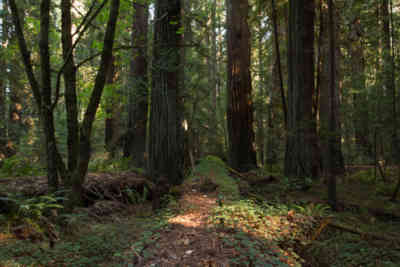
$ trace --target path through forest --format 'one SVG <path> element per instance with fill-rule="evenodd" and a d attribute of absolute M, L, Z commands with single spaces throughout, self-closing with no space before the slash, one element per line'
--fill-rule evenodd
<path fill-rule="evenodd" d="M 228 246 L 224 241 L 224 237 L 235 235 L 235 230 L 216 226 L 211 220 L 213 210 L 218 206 L 217 196 L 216 192 L 209 194 L 198 193 L 194 190 L 183 195 L 178 204 L 180 213 L 170 218 L 166 227 L 152 237 L 153 241 L 150 246 L 145 246 L 141 252 L 135 254 L 133 265 L 136 266 L 225 266 L 232 266 L 232 259 L 239 258 L 245 250 L 241 251 L 239 247 Z M 282 250 L 278 247 L 270 246 L 270 251 L 271 263 L 276 262 L 279 257 L 280 265 L 278 266 L 297 266 L 291 264 L 285 265 L 291 261 L 287 256 L 278 257 Z M 248 259 L 247 262 L 251 266 L 252 259 Z M 260 258 L 266 262 L 263 254 Z"/>

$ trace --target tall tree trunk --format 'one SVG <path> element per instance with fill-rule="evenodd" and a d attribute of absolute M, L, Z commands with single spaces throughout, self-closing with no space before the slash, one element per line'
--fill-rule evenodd
<path fill-rule="evenodd" d="M 392 159 L 396 163 L 400 161 L 400 151 L 399 153 L 400 146 L 398 138 L 398 133 L 396 105 L 396 96 L 395 73 L 394 75 L 395 69 L 394 57 L 392 54 L 392 32 L 390 28 L 390 23 L 389 0 L 382 0 L 383 38 L 383 71 L 384 85 L 387 92 L 388 98 L 391 103 L 391 108 L 389 113 L 386 119 L 386 124 L 391 125 L 390 133 L 391 137 Z"/>
<path fill-rule="evenodd" d="M 151 99 L 149 146 L 149 154 L 148 171 L 153 180 L 158 183 L 166 179 L 172 184 L 177 184 L 181 183 L 183 176 L 182 172 L 183 158 L 183 136 L 182 121 L 183 107 L 180 80 L 180 73 L 181 54 L 179 48 L 181 44 L 182 35 L 178 33 L 182 24 L 181 17 L 181 0 L 157 0 L 155 6 L 154 50 Z"/>
<path fill-rule="evenodd" d="M 80 205 L 82 201 L 83 184 L 85 180 L 91 154 L 91 136 L 93 124 L 103 91 L 105 85 L 107 73 L 111 67 L 113 55 L 112 53 L 116 28 L 119 12 L 120 0 L 111 0 L 110 6 L 109 17 L 106 28 L 99 66 L 94 83 L 94 87 L 79 130 L 79 150 L 80 154 L 77 167 L 73 173 L 72 178 L 72 189 L 69 201 L 69 206 Z"/>
<path fill-rule="evenodd" d="M 1 22 L 1 31 L 2 31 L 0 51 L 0 168 L 1 166 L 1 162 L 4 158 L 8 157 L 7 140 L 7 122 L 6 118 L 7 114 L 6 105 L 6 80 L 7 74 L 5 52 L 5 48 L 8 41 L 8 32 L 7 3 L 3 3 L 1 17 L 2 21 Z"/>
<path fill-rule="evenodd" d="M 4 158 L 8 157 L 7 146 L 7 138 L 6 111 L 6 107 L 5 109 L 6 103 L 5 84 L 4 79 L 5 75 L 5 71 L 2 69 L 0 72 L 1 73 L 0 82 L 0 168 L 1 166 L 1 162 Z M 1 61 L 3 60 L 1 58 L 0 60 L 0 67 L 4 66 Z"/>
<path fill-rule="evenodd" d="M 365 72 L 365 61 L 363 41 L 363 26 L 360 17 L 361 9 L 357 7 L 361 4 L 362 0 L 357 0 L 353 3 L 356 5 L 353 19 L 352 17 L 351 30 L 349 36 L 349 47 L 351 67 L 351 87 L 355 93 L 353 93 L 353 105 L 354 109 L 353 118 L 355 143 L 362 149 L 364 154 L 372 159 L 374 156 L 372 144 L 369 138 L 370 132 L 370 119 L 369 108 L 367 100 L 367 96 Z"/>
<path fill-rule="evenodd" d="M 271 0 L 272 8 L 273 29 L 274 35 L 274 49 L 276 57 L 276 63 L 278 78 L 274 78 L 274 79 L 278 79 L 279 83 L 279 87 L 281 95 L 282 107 L 284 115 L 284 121 L 285 129 L 287 129 L 288 119 L 288 115 L 285 92 L 283 84 L 283 77 L 281 65 L 280 49 L 279 42 L 279 35 L 277 17 L 277 12 L 276 7 L 275 0 Z"/>
<path fill-rule="evenodd" d="M 338 110 L 339 99 L 338 88 L 336 58 L 337 58 L 336 37 L 335 23 L 334 22 L 333 15 L 334 11 L 333 0 L 328 0 L 329 26 L 329 104 L 329 128 L 328 147 L 329 169 L 328 198 L 331 206 L 333 210 L 336 210 L 336 175 L 344 173 L 344 169 L 343 158 L 341 150 L 341 136 L 339 123 Z"/>
<path fill-rule="evenodd" d="M 288 56 L 289 79 L 288 102 L 288 128 L 285 159 L 285 175 L 290 177 L 307 178 L 305 177 L 317 178 L 320 172 L 319 151 L 317 141 L 316 128 L 312 110 L 313 103 L 314 83 L 314 16 L 315 8 L 313 0 L 289 0 L 289 33 Z"/>
<path fill-rule="evenodd" d="M 341 133 L 339 117 L 339 87 L 341 82 L 339 74 L 340 73 L 338 61 L 340 55 L 337 47 L 333 47 L 332 41 L 336 45 L 337 29 L 337 25 L 334 21 L 330 21 L 328 4 L 324 1 L 321 11 L 322 13 L 320 24 L 321 30 L 321 60 L 322 68 L 319 79 L 320 93 L 320 134 L 322 155 L 327 155 L 322 159 L 324 172 L 329 176 L 343 174 L 345 170 L 341 146 Z M 331 30 L 333 30 L 333 38 L 331 35 Z M 339 19 L 339 14 L 337 14 L 336 18 Z M 332 63 L 332 52 L 334 57 Z M 330 168 L 333 163 L 334 168 Z"/>
<path fill-rule="evenodd" d="M 130 68 L 130 79 L 128 117 L 128 133 L 125 141 L 124 150 L 124 157 L 132 157 L 134 164 L 138 167 L 145 167 L 146 155 L 146 134 L 148 114 L 148 91 L 147 64 L 147 48 L 148 20 L 148 6 L 134 3 L 135 14 L 133 20 L 133 29 L 131 39 L 133 46 L 139 47 L 132 50 L 132 58 Z"/>
<path fill-rule="evenodd" d="M 55 136 L 55 132 L 53 112 L 51 108 L 52 104 L 52 92 L 51 77 L 50 54 L 49 44 L 50 22 L 50 8 L 51 0 L 42 0 L 40 7 L 40 27 L 39 48 L 40 54 L 41 76 L 41 96 L 42 100 L 41 111 L 41 116 L 43 120 L 45 139 L 48 183 L 54 190 L 58 188 L 58 181 L 57 154 L 58 154 Z"/>
<path fill-rule="evenodd" d="M 250 69 L 250 44 L 251 38 L 247 20 L 248 18 L 249 6 L 247 0 L 229 0 L 227 8 L 227 22 L 228 30 L 227 37 L 228 45 L 227 49 L 228 55 L 228 63 L 227 67 L 228 77 L 227 83 L 228 97 L 227 119 L 228 123 L 229 141 L 229 153 L 231 166 L 241 171 L 247 171 L 257 166 L 255 149 L 253 145 L 254 141 L 253 118 L 252 91 Z"/>
<path fill-rule="evenodd" d="M 266 131 L 264 123 L 266 117 L 265 112 L 264 103 L 266 96 L 265 91 L 266 93 L 264 64 L 263 60 L 264 58 L 263 51 L 264 47 L 263 36 L 264 38 L 262 21 L 263 15 L 263 11 L 264 9 L 260 0 L 257 4 L 257 13 L 258 17 L 257 30 L 257 47 L 258 53 L 257 57 L 258 63 L 258 77 L 259 75 L 258 84 L 258 96 L 260 100 L 259 110 L 256 114 L 256 122 L 257 128 L 256 137 L 258 160 L 259 166 L 264 166 L 265 162 L 265 131 Z"/>
<path fill-rule="evenodd" d="M 117 136 L 117 116 L 116 112 L 117 108 L 117 104 L 115 98 L 116 93 L 113 89 L 106 102 L 105 113 L 106 113 L 105 124 L 105 147 L 108 153 L 109 159 L 113 159 L 115 156 L 116 146 L 115 144 Z M 111 86 L 114 84 L 115 74 L 116 72 L 115 59 L 113 56 L 111 65 L 106 75 L 106 86 Z"/>
<path fill-rule="evenodd" d="M 62 43 L 63 57 L 65 64 L 64 71 L 63 71 L 65 90 L 65 104 L 67 119 L 67 136 L 68 158 L 68 171 L 74 171 L 77 165 L 79 154 L 79 135 L 78 110 L 76 88 L 76 67 L 74 62 L 74 58 L 71 54 L 73 49 L 72 26 L 72 20 L 71 9 L 72 5 L 71 0 L 61 0 L 62 20 Z"/>

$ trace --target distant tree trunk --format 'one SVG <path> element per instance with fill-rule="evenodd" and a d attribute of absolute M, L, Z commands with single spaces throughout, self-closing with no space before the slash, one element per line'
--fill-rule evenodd
<path fill-rule="evenodd" d="M 16 154 L 20 140 L 28 126 L 24 124 L 24 113 L 27 114 L 27 112 L 23 110 L 26 109 L 26 103 L 29 95 L 24 92 L 24 84 L 21 82 L 23 78 L 22 75 L 20 60 L 8 52 L 5 52 L 2 56 L 3 58 L 1 63 L 4 69 L 3 76 L 3 85 L 5 89 L 6 87 L 8 92 L 4 91 L 4 101 L 3 105 L 4 113 L 4 117 L 1 123 L 4 123 L 4 139 L 6 156 L 9 157 Z M 2 18 L 2 29 L 3 49 L 9 51 L 11 47 L 15 47 L 17 42 L 15 32 L 11 26 L 8 7 L 7 3 L 3 1 L 3 8 L 4 12 Z M 24 21 L 24 15 L 22 14 L 21 20 Z"/>
<path fill-rule="evenodd" d="M 265 74 L 263 58 L 264 58 L 263 53 L 264 44 L 262 31 L 263 27 L 262 23 L 263 11 L 264 9 L 261 2 L 258 2 L 257 11 L 258 17 L 257 30 L 259 33 L 257 37 L 258 63 L 258 74 L 259 78 L 258 85 L 258 98 L 261 100 L 259 105 L 259 109 L 256 114 L 256 122 L 257 128 L 256 137 L 258 160 L 259 166 L 264 166 L 265 162 L 265 131 L 266 131 L 264 123 L 266 117 L 264 105 L 266 96 L 265 83 Z"/>
<path fill-rule="evenodd" d="M 337 27 L 335 22 L 329 20 L 330 11 L 325 1 L 323 1 L 321 21 L 320 23 L 321 31 L 321 52 L 322 70 L 320 74 L 319 87 L 320 85 L 320 137 L 322 154 L 327 156 L 322 158 L 324 172 L 328 175 L 339 175 L 344 173 L 344 162 L 341 147 L 341 130 L 339 116 L 339 88 L 341 83 L 339 73 L 340 73 L 338 61 L 340 54 L 336 45 Z M 335 168 L 329 168 L 334 162 Z M 332 38 L 330 30 L 334 31 Z M 336 47 L 331 47 L 333 42 Z M 334 57 L 332 60 L 332 48 Z M 335 69 L 331 70 L 332 66 Z"/>
<path fill-rule="evenodd" d="M 16 69 L 17 65 L 12 64 L 14 63 L 17 64 L 17 62 L 12 62 L 10 67 L 11 71 L 10 72 L 8 81 L 10 86 L 8 87 L 9 91 L 8 96 L 9 94 L 8 123 L 8 136 L 7 138 L 8 140 L 9 156 L 14 155 L 17 151 L 18 146 L 20 142 L 20 138 L 24 135 L 25 127 L 23 120 L 23 112 L 26 107 L 23 100 L 23 86 L 20 82 L 19 70 Z"/>
<path fill-rule="evenodd" d="M 112 92 L 106 100 L 106 104 L 105 111 L 106 115 L 105 122 L 105 146 L 106 150 L 109 154 L 109 159 L 114 159 L 115 155 L 116 148 L 115 141 L 117 133 L 117 113 L 116 115 L 117 104 L 115 98 L 116 91 L 112 90 Z M 116 72 L 115 59 L 113 56 L 111 65 L 106 76 L 106 86 L 112 86 L 114 83 L 115 74 Z"/>
<path fill-rule="evenodd" d="M 400 151 L 399 153 L 400 146 L 398 136 L 398 127 L 396 105 L 396 96 L 395 73 L 395 68 L 394 55 L 392 55 L 392 32 L 390 26 L 390 18 L 391 18 L 389 10 L 389 0 L 382 0 L 383 38 L 383 75 L 385 88 L 387 91 L 388 98 L 391 102 L 391 108 L 389 113 L 386 119 L 386 124 L 391 125 L 391 138 L 392 156 L 392 160 L 396 163 L 400 161 Z"/>
<path fill-rule="evenodd" d="M 128 133 L 125 140 L 124 149 L 124 157 L 132 157 L 133 163 L 138 167 L 145 167 L 146 155 L 146 134 L 148 114 L 148 91 L 147 64 L 147 48 L 148 20 L 148 7 L 145 5 L 133 3 L 135 11 L 133 22 L 133 29 L 131 37 L 132 45 L 140 47 L 132 49 L 132 58 L 130 68 L 129 92 L 128 121 Z"/>
<path fill-rule="evenodd" d="M 2 160 L 8 156 L 7 149 L 7 137 L 6 132 L 7 134 L 6 121 L 6 111 L 5 107 L 6 103 L 5 86 L 4 79 L 5 71 L 2 69 L 1 72 L 2 77 L 0 79 L 0 165 Z M 0 63 L 0 67 L 3 68 L 4 64 L 3 65 L 1 61 Z"/>
<path fill-rule="evenodd" d="M 314 89 L 314 13 L 315 9 L 313 0 L 289 0 L 289 33 L 288 56 L 289 79 L 288 102 L 288 128 L 285 159 L 285 175 L 289 177 L 307 178 L 305 177 L 315 178 L 319 177 L 320 167 L 320 163 L 319 150 L 317 142 L 316 128 L 312 110 Z"/>
<path fill-rule="evenodd" d="M 1 26 L 1 31 L 2 31 L 0 51 L 1 55 L 0 56 L 0 164 L 4 158 L 8 157 L 7 146 L 7 132 L 6 115 L 7 117 L 6 108 L 6 77 L 7 73 L 5 60 L 4 53 L 5 45 L 8 41 L 8 20 L 6 15 L 7 13 L 7 7 L 6 3 L 3 3 L 1 18 L 2 19 Z"/>
<path fill-rule="evenodd" d="M 216 14 L 217 4 L 216 0 L 211 1 L 211 8 L 210 23 L 209 27 L 211 28 L 210 33 L 209 40 L 211 51 L 210 57 L 207 57 L 208 65 L 209 76 L 210 92 L 210 109 L 209 126 L 212 138 L 210 144 L 212 147 L 211 152 L 219 156 L 223 155 L 224 147 L 223 149 L 223 144 L 220 140 L 219 128 L 218 111 L 218 92 L 218 83 L 217 60 L 217 18 Z"/>
<path fill-rule="evenodd" d="M 279 87 L 281 95 L 282 107 L 284 115 L 284 121 L 285 129 L 287 129 L 288 119 L 288 115 L 285 92 L 283 84 L 283 77 L 281 65 L 279 39 L 279 35 L 277 17 L 277 12 L 276 7 L 275 0 L 271 0 L 272 6 L 272 17 L 273 21 L 274 43 L 274 49 L 276 57 L 276 63 L 278 78 L 273 77 L 275 78 L 273 79 L 278 79 L 279 83 Z"/>
<path fill-rule="evenodd" d="M 353 106 L 354 110 L 353 117 L 354 131 L 355 143 L 363 149 L 363 154 L 364 154 L 372 159 L 374 156 L 372 144 L 369 138 L 370 134 L 370 118 L 366 87 L 365 68 L 365 61 L 363 41 L 363 31 L 360 18 L 360 13 L 361 11 L 358 7 L 352 20 L 351 28 L 349 36 L 350 41 L 349 46 L 351 67 L 350 65 L 351 73 L 351 87 L 354 91 L 352 98 L 353 98 Z M 357 0 L 354 2 L 360 4 L 363 0 Z"/>
<path fill-rule="evenodd" d="M 247 0 L 229 0 L 227 10 L 227 21 L 228 31 L 227 35 L 228 45 L 227 49 L 228 55 L 228 78 L 227 82 L 228 100 L 227 116 L 229 137 L 229 151 L 230 163 L 232 167 L 240 171 L 247 171 L 257 166 L 256 154 L 254 146 L 253 113 L 250 67 L 250 44 L 251 38 L 247 20 L 248 18 L 249 6 Z"/>
<path fill-rule="evenodd" d="M 328 0 L 329 26 L 329 104 L 329 126 L 328 147 L 329 169 L 328 195 L 328 199 L 333 210 L 336 210 L 337 206 L 336 185 L 336 175 L 344 173 L 344 166 L 341 148 L 341 137 L 338 112 L 339 100 L 338 88 L 337 73 L 338 69 L 336 63 L 337 53 L 336 42 L 336 33 L 333 15 L 334 11 L 333 0 Z"/>
<path fill-rule="evenodd" d="M 27 126 L 24 122 L 28 114 L 27 109 L 27 104 L 29 101 L 29 94 L 25 92 L 24 88 L 23 77 L 23 69 L 18 58 L 11 56 L 6 60 L 8 61 L 6 64 L 8 71 L 7 75 L 8 85 L 8 98 L 9 102 L 8 115 L 8 121 L 7 125 L 8 131 L 8 141 L 10 152 L 10 156 L 16 154 L 21 140 L 21 139 L 25 134 L 27 130 Z M 15 32 L 11 31 L 9 34 L 9 46 L 13 47 L 17 46 L 17 42 Z"/>
<path fill-rule="evenodd" d="M 180 83 L 180 71 L 181 55 L 179 46 L 181 45 L 182 36 L 179 32 L 181 25 L 181 0 L 157 0 L 155 4 L 155 10 L 154 49 L 151 99 L 149 146 L 149 151 L 148 172 L 152 179 L 157 183 L 167 179 L 170 184 L 177 184 L 181 183 L 183 176 L 182 172 L 183 158 L 183 134 L 182 121 L 183 107 Z"/>

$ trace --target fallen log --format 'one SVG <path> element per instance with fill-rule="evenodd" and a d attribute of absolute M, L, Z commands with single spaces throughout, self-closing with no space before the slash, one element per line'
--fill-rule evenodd
<path fill-rule="evenodd" d="M 83 187 L 83 198 L 85 201 L 85 206 L 89 206 L 99 200 L 104 200 L 117 201 L 123 203 L 127 203 L 138 202 L 147 200 L 151 200 L 154 187 L 153 183 L 139 174 L 134 172 L 124 172 L 120 173 L 89 173 Z M 21 177 L 10 179 L 6 181 L 2 180 L 0 191 L 0 213 L 6 213 L 13 207 L 11 202 L 6 199 L 9 197 L 18 196 L 25 198 L 31 198 L 45 195 L 50 193 L 47 183 L 47 179 L 44 175 L 37 177 Z"/>
<path fill-rule="evenodd" d="M 380 233 L 382 234 L 373 233 L 369 232 L 365 232 L 358 230 L 346 225 L 337 223 L 330 221 L 327 224 L 327 226 L 343 231 L 359 235 L 363 238 L 367 239 L 371 239 L 380 240 L 398 243 L 400 242 L 400 236 L 392 236 L 396 234 L 392 233 L 391 232 L 391 237 L 386 234 Z"/>

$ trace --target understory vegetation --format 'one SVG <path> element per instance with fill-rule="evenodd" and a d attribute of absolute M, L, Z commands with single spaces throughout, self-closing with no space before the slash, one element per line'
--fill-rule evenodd
<path fill-rule="evenodd" d="M 171 188 L 169 193 L 163 196 L 163 205 L 161 210 L 152 211 L 147 191 L 139 192 L 126 188 L 131 197 L 117 205 L 103 196 L 90 206 L 75 209 L 73 213 L 64 213 L 62 204 L 65 192 L 33 196 L 29 197 L 1 191 L 1 202 L 9 204 L 9 209 L 1 213 L 0 256 L 0 266 L 153 266 L 161 259 L 172 259 L 178 262 L 191 262 L 196 267 L 195 255 L 214 264 L 225 262 L 231 266 L 397 266 L 400 261 L 400 242 L 398 231 L 400 224 L 400 211 L 397 204 L 382 199 L 393 189 L 383 186 L 384 182 L 373 178 L 374 169 L 350 170 L 338 185 L 338 194 L 341 198 L 338 212 L 333 212 L 327 204 L 322 183 L 314 182 L 308 192 L 298 190 L 295 184 L 290 184 L 284 179 L 274 176 L 267 170 L 261 170 L 239 173 L 228 167 L 219 157 L 207 156 L 199 161 L 182 185 Z M 193 227 L 184 224 L 184 219 L 202 209 L 203 203 L 185 203 L 187 196 L 213 200 L 205 212 L 204 225 Z M 183 251 L 183 255 L 165 248 L 175 243 Z M 202 244 L 197 246 L 190 234 L 199 233 Z M 220 248 L 224 257 L 207 251 L 214 246 Z M 118 170 L 113 167 L 107 172 L 114 176 Z M 0 181 L 24 179 L 20 177 L 9 178 Z M 39 185 L 33 192 L 39 193 L 41 189 Z M 276 166 L 273 175 L 277 175 L 279 167 Z M 386 179 L 392 179 L 389 170 Z M 182 225 L 175 223 L 181 217 Z M 121 172 L 127 171 L 124 167 Z"/>
<path fill-rule="evenodd" d="M 38 0 L 0 0 L 0 267 L 128 266 L 149 267 L 246 267 L 270 266 L 317 267 L 365 267 L 400 266 L 400 129 L 399 102 L 400 0 Z"/>

